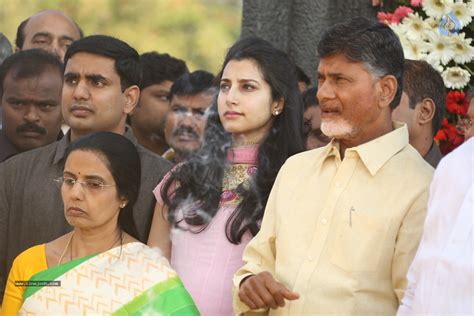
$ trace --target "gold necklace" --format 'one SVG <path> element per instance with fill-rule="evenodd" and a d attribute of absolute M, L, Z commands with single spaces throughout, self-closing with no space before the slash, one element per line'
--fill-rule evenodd
<path fill-rule="evenodd" d="M 72 240 L 74 233 L 73 231 L 71 235 L 71 236 L 68 241 L 65 248 L 64 249 L 59 259 L 59 261 L 57 265 L 59 266 L 60 265 L 65 254 Z M 72 256 L 72 245 L 71 247 L 71 258 Z"/>
<path fill-rule="evenodd" d="M 232 142 L 232 147 L 240 147 L 245 146 L 258 145 L 262 143 L 262 140 L 248 140 L 250 141 L 240 142 Z"/>
<path fill-rule="evenodd" d="M 253 145 L 257 145 L 262 143 L 265 137 L 258 137 L 248 138 L 241 136 L 237 138 L 239 139 L 232 139 L 232 147 L 248 146 Z"/>
<path fill-rule="evenodd" d="M 72 255 L 72 240 L 74 235 L 74 231 L 73 231 L 60 257 L 57 265 L 59 266 L 61 263 L 63 258 L 66 253 L 67 249 L 68 249 L 69 245 L 71 245 L 70 256 L 70 260 L 71 262 L 73 260 Z M 120 244 L 122 247 L 123 243 L 123 232 L 120 228 L 120 233 L 118 237 L 114 241 L 110 247 L 107 249 L 111 249 L 120 239 Z"/>

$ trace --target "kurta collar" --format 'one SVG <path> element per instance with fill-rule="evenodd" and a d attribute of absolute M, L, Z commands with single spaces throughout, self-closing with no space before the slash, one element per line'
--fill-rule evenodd
<path fill-rule="evenodd" d="M 387 161 L 397 153 L 407 146 L 409 142 L 408 131 L 406 124 L 393 121 L 394 130 L 373 140 L 355 147 L 346 149 L 345 156 L 349 156 L 353 152 L 357 153 L 360 158 L 372 176 L 376 174 Z M 340 158 L 339 149 L 339 144 L 334 138 L 326 147 L 326 157 L 335 156 Z"/>
<path fill-rule="evenodd" d="M 229 162 L 236 164 L 257 164 L 258 160 L 258 151 L 259 145 L 247 145 L 245 146 L 233 147 L 228 150 L 227 154 L 227 158 Z"/>

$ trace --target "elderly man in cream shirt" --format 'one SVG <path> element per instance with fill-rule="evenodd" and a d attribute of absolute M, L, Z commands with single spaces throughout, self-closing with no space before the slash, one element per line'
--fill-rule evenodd
<path fill-rule="evenodd" d="M 318 69 L 318 97 L 322 112 L 322 131 L 333 139 L 327 146 L 291 157 L 280 171 L 269 198 L 260 231 L 246 248 L 243 258 L 246 263 L 234 276 L 234 310 L 237 315 L 259 313 L 280 315 L 395 315 L 407 284 L 406 274 L 420 241 L 426 210 L 429 184 L 434 171 L 409 143 L 407 126 L 391 121 L 391 112 L 400 102 L 404 55 L 398 38 L 388 26 L 362 18 L 357 18 L 346 23 L 337 25 L 327 31 L 318 46 L 320 61 Z"/>

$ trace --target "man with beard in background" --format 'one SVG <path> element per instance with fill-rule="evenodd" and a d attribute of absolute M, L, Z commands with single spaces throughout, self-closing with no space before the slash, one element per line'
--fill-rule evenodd
<path fill-rule="evenodd" d="M 208 72 L 199 70 L 189 74 L 185 74 L 175 81 L 170 92 L 170 105 L 165 125 L 165 135 L 166 141 L 171 148 L 163 156 L 172 162 L 177 163 L 187 159 L 190 155 L 201 147 L 201 141 L 207 121 L 206 110 L 210 107 L 213 98 L 217 90 L 214 84 L 214 76 Z"/>

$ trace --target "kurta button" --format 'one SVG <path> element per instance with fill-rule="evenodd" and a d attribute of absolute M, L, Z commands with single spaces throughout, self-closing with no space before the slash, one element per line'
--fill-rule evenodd
<path fill-rule="evenodd" d="M 321 221 L 322 224 L 325 225 L 327 224 L 327 221 L 324 217 Z"/>

